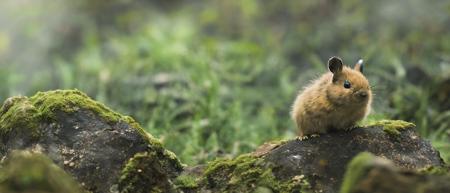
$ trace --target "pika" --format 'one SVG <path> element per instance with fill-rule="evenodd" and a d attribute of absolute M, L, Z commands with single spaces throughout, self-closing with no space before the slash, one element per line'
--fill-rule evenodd
<path fill-rule="evenodd" d="M 305 137 L 309 135 L 313 135 L 326 133 L 331 130 L 345 130 L 354 127 L 357 121 L 361 120 L 370 113 L 372 97 L 371 88 L 367 79 L 363 74 L 363 61 L 359 60 L 355 65 L 353 69 L 347 66 L 344 66 L 342 60 L 338 57 L 331 57 L 328 61 L 329 72 L 325 73 L 319 78 L 315 80 L 301 91 L 296 98 L 292 107 L 291 116 L 297 125 L 299 137 Z"/>

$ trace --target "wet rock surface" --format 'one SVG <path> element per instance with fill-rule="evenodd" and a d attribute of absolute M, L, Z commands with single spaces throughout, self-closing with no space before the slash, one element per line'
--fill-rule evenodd
<path fill-rule="evenodd" d="M 151 176 L 146 177 L 151 179 L 153 174 L 163 184 L 170 184 L 170 179 L 176 176 L 182 169 L 180 162 L 172 153 L 164 149 L 158 140 L 145 132 L 132 118 L 118 114 L 76 90 L 61 90 L 39 93 L 30 98 L 10 99 L 11 103 L 2 107 L 0 118 L 0 134 L 0 155 L 6 156 L 13 150 L 26 150 L 41 152 L 49 157 L 55 163 L 75 178 L 86 190 L 99 193 L 120 192 L 145 192 L 140 190 L 152 190 L 154 184 L 138 183 L 141 187 L 133 187 L 126 183 L 128 178 L 134 178 L 132 171 L 140 171 Z M 140 167 L 129 163 L 137 153 L 145 155 L 154 162 L 154 167 Z M 14 117 L 33 117 L 26 124 Z"/>

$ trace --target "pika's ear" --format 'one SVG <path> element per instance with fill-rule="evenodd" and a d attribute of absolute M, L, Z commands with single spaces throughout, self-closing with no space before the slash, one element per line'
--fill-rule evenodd
<path fill-rule="evenodd" d="M 338 57 L 335 56 L 331 57 L 328 61 L 328 67 L 330 71 L 334 74 L 339 73 L 342 71 L 343 67 L 343 63 L 341 59 Z"/>
<path fill-rule="evenodd" d="M 364 67 L 363 60 L 361 59 L 360 58 L 356 64 L 355 63 L 354 70 L 361 71 L 359 72 L 363 73 Z"/>

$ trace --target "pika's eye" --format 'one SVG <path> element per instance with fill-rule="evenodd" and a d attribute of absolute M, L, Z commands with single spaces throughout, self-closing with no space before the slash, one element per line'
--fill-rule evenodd
<path fill-rule="evenodd" d="M 344 88 L 350 89 L 349 88 L 351 87 L 351 83 L 347 80 L 345 80 L 344 83 Z"/>

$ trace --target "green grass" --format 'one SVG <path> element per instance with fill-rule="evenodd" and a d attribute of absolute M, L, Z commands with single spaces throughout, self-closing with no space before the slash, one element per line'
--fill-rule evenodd
<path fill-rule="evenodd" d="M 170 4 L 130 4 L 120 12 L 107 11 L 117 6 L 123 7 L 123 2 L 98 3 L 92 4 L 81 3 L 69 6 L 81 6 L 82 12 L 68 24 L 77 27 L 80 39 L 77 45 L 55 37 L 54 48 L 49 60 L 31 73 L 19 63 L 0 70 L 0 95 L 2 99 L 15 94 L 32 95 L 39 90 L 76 88 L 123 114 L 131 115 L 149 132 L 160 139 L 168 149 L 172 150 L 187 164 L 203 163 L 217 156 L 233 156 L 254 150 L 257 146 L 274 139 L 293 138 L 296 132 L 289 116 L 290 106 L 298 90 L 326 70 L 325 62 L 331 55 L 338 55 L 351 66 L 361 57 L 367 62 L 366 74 L 374 88 L 374 112 L 367 120 L 400 119 L 414 123 L 421 135 L 430 139 L 446 161 L 450 160 L 449 133 L 450 110 L 446 106 L 449 95 L 441 88 L 450 77 L 450 30 L 441 24 L 450 21 L 448 3 L 440 1 L 434 4 L 411 1 L 404 5 L 385 0 L 361 2 L 349 0 L 343 0 L 330 4 L 323 4 L 318 1 L 282 2 L 255 0 L 243 1 L 232 0 L 228 1 L 208 1 L 190 4 L 179 1 Z M 412 7 L 410 12 L 402 12 L 404 6 Z M 424 14 L 423 10 L 434 10 L 429 14 Z M 14 60 L 5 60 L 13 65 Z M 421 21 L 428 25 L 417 25 Z"/>

